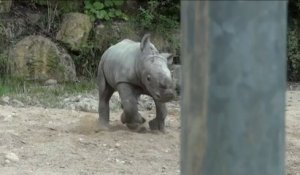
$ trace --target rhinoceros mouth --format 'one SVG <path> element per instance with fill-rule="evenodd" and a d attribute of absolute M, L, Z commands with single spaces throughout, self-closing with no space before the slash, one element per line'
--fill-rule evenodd
<path fill-rule="evenodd" d="M 166 102 L 169 102 L 173 100 L 175 98 L 173 96 L 169 96 L 167 97 L 159 98 L 158 101 L 160 102 L 164 102 L 162 103 Z"/>
<path fill-rule="evenodd" d="M 168 102 L 174 99 L 174 95 L 172 94 L 166 94 L 168 95 L 164 94 L 162 97 L 160 94 L 156 94 L 152 96 L 155 101 L 156 99 L 156 101 L 164 103 L 164 102 Z"/>
<path fill-rule="evenodd" d="M 160 103 L 161 99 L 161 96 L 157 93 L 151 93 L 150 91 L 149 95 L 154 99 L 152 100 L 159 101 Z"/>

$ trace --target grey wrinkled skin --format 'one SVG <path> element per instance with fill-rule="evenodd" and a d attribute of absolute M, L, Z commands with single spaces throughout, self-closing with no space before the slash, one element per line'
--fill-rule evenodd
<path fill-rule="evenodd" d="M 170 71 L 167 65 L 172 64 L 173 58 L 171 54 L 167 53 L 160 53 L 150 41 L 150 35 L 146 33 L 140 42 L 135 42 L 129 39 L 125 39 L 107 49 L 104 53 L 99 64 L 97 81 L 99 92 L 99 120 L 102 127 L 109 128 L 109 101 L 112 95 L 116 91 L 118 91 L 123 109 L 123 113 L 121 116 L 121 121 L 131 129 L 137 129 L 145 120 L 138 111 L 138 99 L 141 94 L 149 95 L 153 98 L 156 106 L 156 118 L 149 122 L 150 129 L 164 131 L 165 120 L 167 113 L 166 102 L 171 101 L 174 97 L 174 87 Z"/>

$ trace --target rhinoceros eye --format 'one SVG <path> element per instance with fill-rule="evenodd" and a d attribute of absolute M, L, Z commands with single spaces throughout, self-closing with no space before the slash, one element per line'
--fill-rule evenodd
<path fill-rule="evenodd" d="M 147 81 L 151 81 L 151 76 L 149 75 L 147 75 Z"/>

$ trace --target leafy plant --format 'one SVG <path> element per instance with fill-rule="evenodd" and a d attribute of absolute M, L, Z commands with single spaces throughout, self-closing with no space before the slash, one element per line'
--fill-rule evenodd
<path fill-rule="evenodd" d="M 8 65 L 8 55 L 5 53 L 0 53 L 0 77 L 5 77 L 8 73 L 8 67 L 7 69 Z"/>
<path fill-rule="evenodd" d="M 101 54 L 98 48 L 94 44 L 92 41 L 86 45 L 81 46 L 80 51 L 76 53 L 72 53 L 72 57 L 74 61 L 74 63 L 76 67 L 76 72 L 78 76 L 83 76 L 89 78 L 95 77 L 100 58 L 98 57 L 102 55 Z"/>
<path fill-rule="evenodd" d="M 179 27 L 180 13 L 180 1 L 178 0 L 172 0 L 174 1 L 169 0 L 163 1 L 149 0 L 146 6 L 138 8 L 139 12 L 136 18 L 137 25 L 142 28 L 146 30 L 156 31 L 164 33 L 164 32 L 168 32 L 168 31 Z"/>
<path fill-rule="evenodd" d="M 300 51 L 299 34 L 296 27 L 290 27 L 288 31 L 288 79 L 291 81 L 299 81 L 300 79 Z"/>
<path fill-rule="evenodd" d="M 85 6 L 84 4 L 85 13 L 89 15 L 92 19 L 92 20 L 99 19 L 108 21 L 109 20 L 117 18 L 127 20 L 128 18 L 126 14 L 122 12 L 120 7 L 123 5 L 124 1 L 122 0 L 85 0 L 84 2 Z"/>
<path fill-rule="evenodd" d="M 289 1 L 288 12 L 288 23 L 287 44 L 287 77 L 289 81 L 300 81 L 300 30 L 299 20 L 300 14 L 300 0 L 292 0 L 294 1 Z"/>

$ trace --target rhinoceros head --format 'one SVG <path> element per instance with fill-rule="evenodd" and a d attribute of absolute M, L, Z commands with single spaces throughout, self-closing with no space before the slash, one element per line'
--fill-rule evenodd
<path fill-rule="evenodd" d="M 150 35 L 146 34 L 142 39 L 140 44 L 141 52 L 141 58 L 143 62 L 141 78 L 144 85 L 146 89 L 155 100 L 162 102 L 166 102 L 172 100 L 174 97 L 174 86 L 170 70 L 169 71 L 168 65 L 173 63 L 173 55 L 169 53 L 159 53 L 155 47 L 150 41 Z"/>

